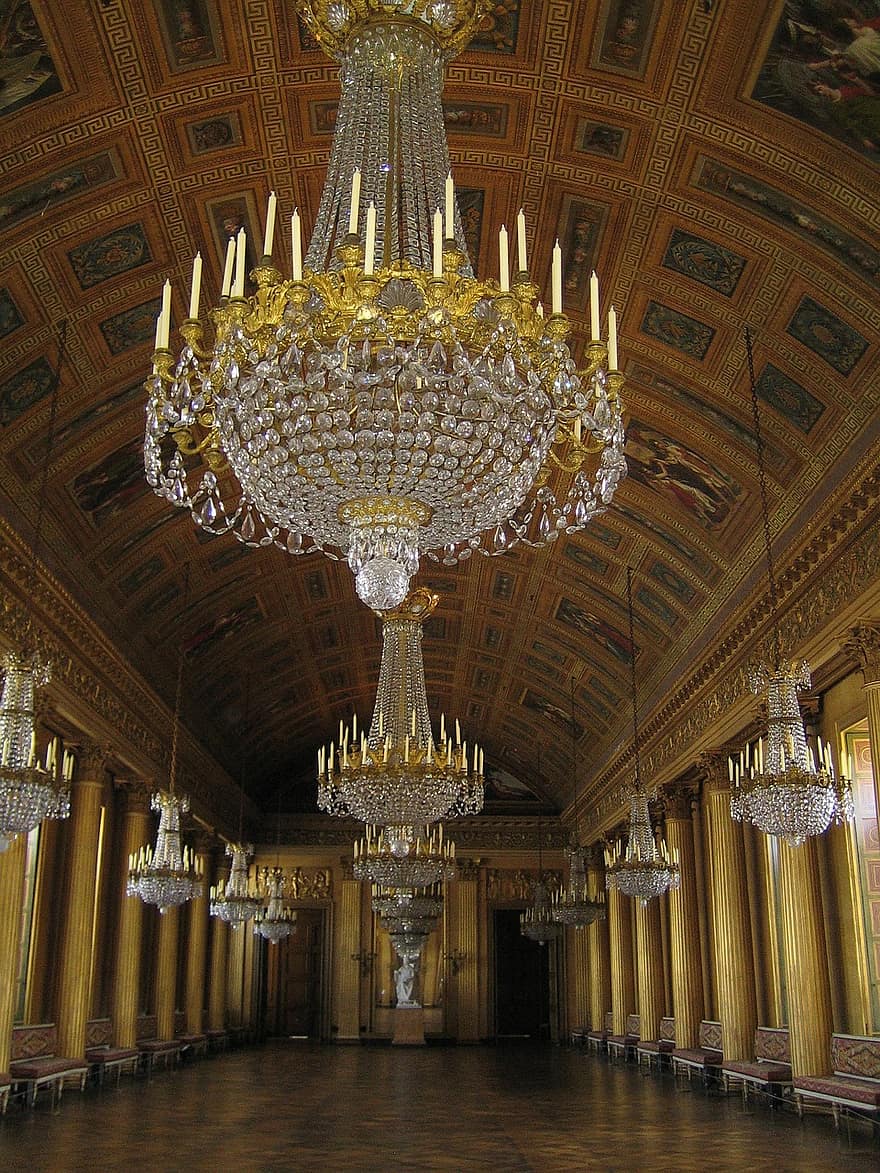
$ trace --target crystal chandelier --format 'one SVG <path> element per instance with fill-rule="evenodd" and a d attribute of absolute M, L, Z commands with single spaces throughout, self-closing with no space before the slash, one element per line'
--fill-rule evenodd
<path fill-rule="evenodd" d="M 168 908 L 180 905 L 201 895 L 203 889 L 197 861 L 187 847 L 181 848 L 181 815 L 189 811 L 189 797 L 175 793 L 177 771 L 184 658 L 183 641 L 179 653 L 172 735 L 168 791 L 160 790 L 153 794 L 150 807 L 160 815 L 155 848 L 147 846 L 130 856 L 127 895 L 136 896 L 146 903 L 156 904 L 163 915 Z M 187 567 L 185 579 L 183 611 L 185 614 L 189 591 L 189 572 Z"/>
<path fill-rule="evenodd" d="M 160 790 L 153 794 L 150 807 L 159 813 L 159 824 L 155 848 L 144 847 L 130 857 L 127 896 L 138 896 L 143 902 L 157 905 L 161 914 L 202 894 L 202 881 L 195 859 L 186 846 L 181 849 L 180 832 L 180 816 L 189 810 L 189 797 Z"/>
<path fill-rule="evenodd" d="M 563 932 L 563 924 L 554 918 L 550 896 L 543 875 L 540 874 L 534 885 L 532 903 L 520 914 L 520 932 L 526 937 L 543 945 L 548 941 L 559 938 Z"/>
<path fill-rule="evenodd" d="M 388 933 L 397 954 L 402 960 L 408 957 L 417 963 L 428 937 L 436 926 L 442 910 L 442 888 L 438 883 L 419 891 L 406 888 L 386 888 L 377 885 L 373 886 L 372 909 L 379 917 L 380 922 Z"/>
<path fill-rule="evenodd" d="M 568 881 L 564 891 L 554 894 L 552 905 L 552 915 L 554 920 L 561 924 L 577 928 L 586 927 L 605 915 L 604 900 L 590 898 L 586 870 L 586 849 L 578 844 L 577 729 L 575 718 L 575 685 L 572 677 L 571 684 L 571 710 L 570 714 L 573 792 L 573 805 L 575 824 L 571 843 L 566 850 L 568 869 Z"/>
<path fill-rule="evenodd" d="M 442 824 L 435 828 L 426 827 L 419 832 L 405 855 L 401 855 L 392 850 L 391 844 L 383 829 L 367 825 L 365 836 L 355 842 L 353 875 L 356 879 L 395 889 L 418 889 L 454 879 L 457 873 L 454 842 L 443 838 Z M 391 829 L 392 837 L 397 829 Z"/>
<path fill-rule="evenodd" d="M 3 659 L 4 679 L 0 702 L 0 852 L 20 834 L 26 835 L 46 818 L 68 818 L 70 807 L 70 786 L 74 759 L 66 749 L 62 760 L 59 764 L 55 738 L 49 743 L 44 762 L 37 757 L 34 705 L 35 690 L 49 682 L 48 662 L 38 653 L 7 651 Z"/>
<path fill-rule="evenodd" d="M 296 931 L 296 913 L 285 907 L 283 902 L 284 880 L 283 868 L 276 866 L 272 868 L 265 868 L 262 873 L 263 884 L 268 895 L 267 905 L 253 916 L 254 933 L 275 944 L 289 936 Z"/>
<path fill-rule="evenodd" d="M 165 282 L 149 391 L 144 451 L 147 480 L 155 491 L 211 533 L 232 532 L 243 543 L 348 559 L 362 601 L 380 611 L 400 605 L 423 555 L 451 566 L 478 551 L 493 555 L 520 543 L 539 546 L 582 528 L 608 504 L 626 471 L 614 309 L 609 310 L 607 344 L 601 338 L 598 280 L 591 280 L 590 338 L 584 370 L 578 371 L 565 341 L 570 327 L 562 309 L 562 255 L 557 241 L 552 260 L 552 312 L 545 317 L 527 266 L 525 216 L 516 218 L 517 260 L 512 273 L 507 230 L 499 230 L 499 280 L 473 277 L 453 188 L 440 98 L 445 65 L 470 41 L 488 7 L 487 0 L 296 0 L 297 9 L 323 48 L 340 62 L 342 91 L 327 177 L 308 251 L 303 260 L 299 212 L 291 218 L 291 277 L 285 279 L 273 260 L 277 199 L 269 197 L 261 260 L 250 275 L 255 288 L 245 293 L 245 230 L 229 243 L 219 305 L 200 321 L 201 257 L 196 255 L 182 347 L 175 358 L 170 349 L 171 286 Z"/>
<path fill-rule="evenodd" d="M 44 763 L 37 759 L 35 708 L 35 691 L 46 685 L 52 675 L 49 659 L 33 639 L 28 639 L 26 647 L 7 651 L 3 657 L 4 680 L 0 702 L 0 852 L 20 834 L 27 834 L 39 825 L 44 818 L 65 819 L 70 813 L 70 784 L 73 766 L 73 758 L 65 750 L 60 771 L 55 740 L 50 743 Z M 38 494 L 37 516 L 30 556 L 29 595 L 35 596 L 37 583 L 37 562 L 42 535 L 49 467 L 54 438 L 60 378 L 66 350 L 67 320 L 60 325 L 57 361 L 53 375 L 49 420 Z"/>
<path fill-rule="evenodd" d="M 632 569 L 627 567 L 627 596 L 633 713 L 633 743 L 635 763 L 635 781 L 629 797 L 630 813 L 628 841 L 624 855 L 609 853 L 606 870 L 606 887 L 613 887 L 646 905 L 649 900 L 679 886 L 680 872 L 678 864 L 669 858 L 664 840 L 657 842 L 652 829 L 648 807 L 648 796 L 642 783 L 640 761 L 640 746 L 637 711 L 636 671 L 635 667 L 636 649 L 634 634 L 632 593 Z"/>
<path fill-rule="evenodd" d="M 751 673 L 751 690 L 765 697 L 767 713 L 766 741 L 762 735 L 755 748 L 746 747 L 740 756 L 729 760 L 732 818 L 750 821 L 764 833 L 781 837 L 793 847 L 802 844 L 807 838 L 825 833 L 831 824 L 849 821 L 854 817 L 852 797 L 848 781 L 835 776 L 829 745 L 817 741 L 818 765 L 808 744 L 796 692 L 810 687 L 810 669 L 805 660 L 798 664 L 785 662 L 782 656 L 778 596 L 772 553 L 763 443 L 754 371 L 751 333 L 747 329 L 745 335 L 750 384 L 752 414 L 757 450 L 764 540 L 772 632 L 773 667 L 762 665 Z"/>
<path fill-rule="evenodd" d="M 483 752 L 475 745 L 469 752 L 457 719 L 449 730 L 441 716 L 439 739 L 435 741 L 429 717 L 421 646 L 423 621 L 435 610 L 439 596 L 419 587 L 396 610 L 383 612 L 383 650 L 377 694 L 370 730 L 358 732 L 356 715 L 350 728 L 340 723 L 338 742 L 318 750 L 318 807 L 330 814 L 351 817 L 384 829 L 384 840 L 392 855 L 408 856 L 417 838 L 417 829 L 452 816 L 476 814 L 483 806 Z"/>
<path fill-rule="evenodd" d="M 210 915 L 217 917 L 236 929 L 259 913 L 263 906 L 262 898 L 250 889 L 248 875 L 248 859 L 254 853 L 251 844 L 227 843 L 226 854 L 232 858 L 229 877 L 224 888 L 219 885 L 212 886 L 210 894 Z"/>

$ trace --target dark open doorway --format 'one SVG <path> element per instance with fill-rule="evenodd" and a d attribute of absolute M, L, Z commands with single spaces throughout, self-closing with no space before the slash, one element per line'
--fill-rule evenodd
<path fill-rule="evenodd" d="M 520 933 L 520 909 L 496 909 L 494 913 L 495 999 L 495 1035 L 498 1040 L 516 1038 L 547 1039 L 551 1038 L 550 1021 L 549 974 L 548 946 L 531 941 Z"/>

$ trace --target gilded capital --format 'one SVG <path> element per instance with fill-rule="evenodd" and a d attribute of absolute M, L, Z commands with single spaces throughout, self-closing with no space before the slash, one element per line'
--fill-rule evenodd
<path fill-rule="evenodd" d="M 729 789 L 728 759 L 726 754 L 720 751 L 709 751 L 699 755 L 696 765 L 703 776 L 704 785 L 709 789 L 721 791 Z"/>
<path fill-rule="evenodd" d="M 77 762 L 76 779 L 84 782 L 103 781 L 103 775 L 112 751 L 110 746 L 87 739 L 82 739 L 75 745 L 70 747 L 75 749 Z"/>
<path fill-rule="evenodd" d="M 342 856 L 339 861 L 342 873 L 343 881 L 357 881 L 353 869 L 355 864 L 352 856 Z"/>
<path fill-rule="evenodd" d="M 479 877 L 481 863 L 480 859 L 458 859 L 458 880 L 465 881 L 476 882 Z"/>
<path fill-rule="evenodd" d="M 669 820 L 689 821 L 692 817 L 694 806 L 698 799 L 697 787 L 681 783 L 670 785 L 664 788 L 661 794 L 661 800 L 665 818 Z"/>
<path fill-rule="evenodd" d="M 115 777 L 114 782 L 115 788 L 121 792 L 124 797 L 126 814 L 149 814 L 150 806 L 153 788 L 147 781 L 137 777 L 125 778 Z"/>
<path fill-rule="evenodd" d="M 864 675 L 864 682 L 867 687 L 880 686 L 880 623 L 864 621 L 851 628 L 849 633 L 850 639 L 844 643 L 844 649 L 856 658 Z"/>

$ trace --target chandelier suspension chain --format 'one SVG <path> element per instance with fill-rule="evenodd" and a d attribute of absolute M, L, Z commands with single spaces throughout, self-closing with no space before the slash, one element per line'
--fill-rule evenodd
<path fill-rule="evenodd" d="M 777 668 L 781 660 L 781 646 L 778 610 L 778 597 L 770 531 L 768 495 L 767 489 L 764 456 L 765 447 L 761 429 L 754 365 L 751 331 L 746 326 L 745 337 L 750 386 L 752 417 L 757 450 L 758 468 L 769 597 L 770 598 L 774 664 Z"/>
<path fill-rule="evenodd" d="M 637 681 L 635 659 L 636 661 L 636 648 L 634 636 L 634 627 L 632 593 L 632 568 L 628 566 L 626 580 L 627 592 L 628 630 L 630 645 L 631 686 L 633 705 L 632 723 L 633 727 L 633 741 L 635 761 L 635 780 L 637 789 L 641 790 L 642 786 L 640 762 L 640 749 L 639 732 L 637 716 Z"/>
<path fill-rule="evenodd" d="M 179 736 L 181 720 L 180 716 L 185 653 L 183 631 L 181 635 L 178 661 L 174 708 L 174 719 L 172 733 L 171 753 L 169 771 L 169 793 L 174 795 L 177 773 Z M 186 614 L 188 603 L 190 579 L 190 567 L 188 563 L 185 570 L 182 616 Z"/>

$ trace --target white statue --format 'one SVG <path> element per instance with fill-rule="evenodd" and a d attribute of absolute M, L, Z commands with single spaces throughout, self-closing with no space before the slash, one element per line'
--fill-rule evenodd
<path fill-rule="evenodd" d="M 400 966 L 395 972 L 397 1007 L 409 1007 L 418 1006 L 418 1003 L 413 1001 L 412 997 L 416 971 L 409 956 L 404 954 Z"/>

